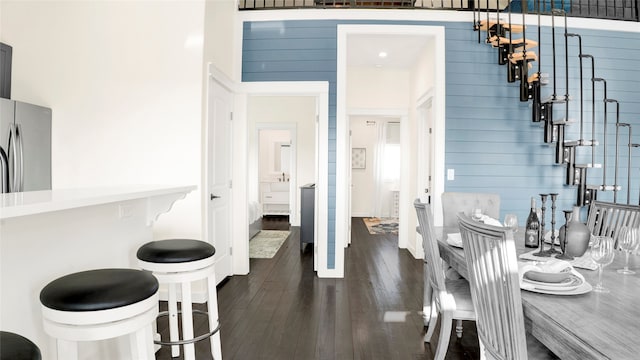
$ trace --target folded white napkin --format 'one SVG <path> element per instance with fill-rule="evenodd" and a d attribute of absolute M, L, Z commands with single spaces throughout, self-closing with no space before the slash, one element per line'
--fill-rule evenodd
<path fill-rule="evenodd" d="M 462 248 L 463 246 L 461 235 L 461 233 L 449 233 L 447 236 L 447 240 L 446 240 L 448 244 L 453 246 Z"/>
<path fill-rule="evenodd" d="M 502 227 L 503 225 L 499 220 L 492 218 L 486 215 L 483 215 L 481 219 L 479 220 L 486 224 L 494 226 L 498 226 Z"/>
<path fill-rule="evenodd" d="M 558 273 L 570 268 L 571 273 L 579 278 L 584 282 L 584 277 L 577 271 L 573 267 L 568 261 L 557 259 L 550 259 L 544 262 L 532 262 L 528 261 L 526 262 L 518 261 L 518 271 L 520 287 L 523 289 L 531 289 L 536 287 L 533 284 L 523 281 L 524 274 L 529 271 L 535 271 L 549 273 Z"/>

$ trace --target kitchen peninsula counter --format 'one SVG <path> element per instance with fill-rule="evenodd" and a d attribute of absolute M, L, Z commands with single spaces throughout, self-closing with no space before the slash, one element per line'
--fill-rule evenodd
<path fill-rule="evenodd" d="M 119 202 L 143 198 L 154 198 L 159 196 L 171 198 L 177 196 L 171 203 L 179 198 L 183 198 L 187 193 L 195 189 L 195 186 L 169 187 L 135 185 L 135 186 L 91 188 L 61 189 L 0 194 L 0 220 L 17 217 L 71 209 L 89 206 Z"/>
<path fill-rule="evenodd" d="M 65 189 L 5 194 L 0 194 L 0 329 L 18 333 L 34 341 L 42 351 L 44 359 L 53 358 L 54 344 L 42 329 L 42 320 L 39 299 L 40 290 L 53 279 L 74 272 L 100 268 L 111 268 L 115 267 L 136 268 L 135 252 L 140 245 L 153 240 L 153 224 L 160 215 L 169 211 L 175 202 L 194 190 L 196 186 L 141 186 Z M 81 359 L 102 358 L 126 359 L 127 355 L 114 349 L 128 349 L 127 338 L 114 340 L 106 340 L 107 344 L 95 344 L 81 347 Z"/>

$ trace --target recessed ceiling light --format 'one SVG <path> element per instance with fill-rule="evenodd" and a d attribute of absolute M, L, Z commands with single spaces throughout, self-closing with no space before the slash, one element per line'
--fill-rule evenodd
<path fill-rule="evenodd" d="M 381 58 L 386 58 L 388 54 L 386 52 L 382 51 L 380 52 L 379 52 L 378 56 Z"/>

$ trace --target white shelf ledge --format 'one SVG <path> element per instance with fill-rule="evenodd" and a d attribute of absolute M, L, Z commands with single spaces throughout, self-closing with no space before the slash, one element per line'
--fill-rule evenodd
<path fill-rule="evenodd" d="M 174 187 L 164 186 L 137 185 L 131 186 L 90 188 L 59 189 L 51 190 L 0 194 L 0 220 L 18 217 L 104 204 L 144 198 L 149 198 L 148 209 L 148 217 L 147 225 L 151 225 L 158 215 L 169 210 L 175 201 L 185 197 L 187 193 L 195 190 L 197 186 L 178 186 Z"/>

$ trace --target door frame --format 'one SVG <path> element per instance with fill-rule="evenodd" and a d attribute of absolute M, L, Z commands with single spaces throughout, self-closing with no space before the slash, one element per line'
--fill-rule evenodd
<path fill-rule="evenodd" d="M 349 141 L 349 130 L 346 99 L 347 61 L 346 57 L 348 34 L 369 34 L 422 35 L 434 41 L 433 68 L 433 107 L 434 163 L 433 196 L 434 208 L 440 204 L 440 194 L 444 191 L 445 123 L 445 35 L 443 26 L 425 25 L 347 25 L 339 24 L 337 28 L 336 139 L 336 173 L 348 173 L 350 164 Z M 415 248 L 416 237 L 415 232 L 415 210 L 412 210 L 415 187 L 415 177 L 410 179 L 404 171 L 412 171 L 403 165 L 401 182 L 399 218 L 410 220 L 399 223 L 399 243 L 403 233 L 408 235 L 408 244 L 403 243 L 401 247 L 407 247 L 412 252 L 414 257 L 418 258 Z M 350 242 L 351 233 L 349 228 L 351 216 L 350 207 L 347 202 L 350 198 L 347 194 L 350 190 L 350 185 L 347 177 L 336 177 L 336 249 L 340 249 Z M 344 271 L 344 251 L 336 251 L 335 268 Z M 435 224 L 442 224 L 442 212 L 436 211 L 434 216 Z M 414 136 L 401 130 L 402 139 L 409 137 L 410 141 L 417 141 Z M 411 108 L 415 109 L 417 99 L 412 99 Z M 409 122 L 415 122 L 415 118 L 410 115 Z"/>
<path fill-rule="evenodd" d="M 289 180 L 289 223 L 293 226 L 299 226 L 300 221 L 297 215 L 298 213 L 297 194 L 296 189 L 298 189 L 297 182 L 297 128 L 296 123 L 260 123 L 256 124 L 255 133 L 256 137 L 255 138 L 257 144 L 253 145 L 258 145 L 250 156 L 257 161 L 260 155 L 259 149 L 260 131 L 277 130 L 283 130 L 289 132 L 291 151 L 289 159 L 290 163 Z M 258 184 L 257 195 L 260 196 L 260 180 L 258 171 Z M 255 193 L 250 189 L 250 194 Z M 251 97 L 257 95 L 250 94 Z"/>
<path fill-rule="evenodd" d="M 248 124 L 247 115 L 248 97 L 253 96 L 295 96 L 316 97 L 317 114 L 316 125 L 316 133 L 315 180 L 316 186 L 315 223 L 314 262 L 318 277 L 335 277 L 335 269 L 328 269 L 328 215 L 326 210 L 328 206 L 328 122 L 329 100 L 329 83 L 325 81 L 269 81 L 265 82 L 243 82 L 239 84 L 235 103 L 234 132 L 238 134 L 244 134 L 241 140 L 238 135 L 234 140 L 234 150 L 238 150 L 238 158 L 234 157 L 233 166 L 233 173 L 234 193 L 234 227 L 233 250 L 236 274 L 249 274 L 248 223 L 248 174 L 247 170 L 248 158 Z"/>

